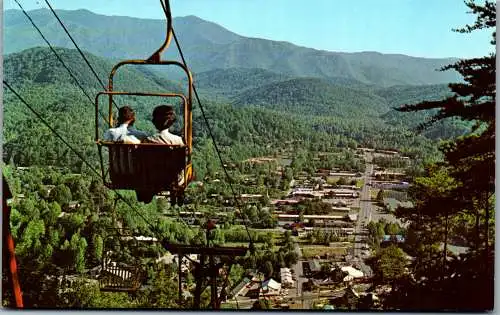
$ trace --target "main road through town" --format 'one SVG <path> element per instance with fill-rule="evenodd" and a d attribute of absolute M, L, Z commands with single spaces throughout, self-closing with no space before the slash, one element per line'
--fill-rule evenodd
<path fill-rule="evenodd" d="M 302 260 L 301 262 L 302 257 L 302 253 L 300 248 L 298 244 L 296 242 L 295 244 L 295 250 L 297 254 L 298 258 L 297 263 L 291 267 L 295 270 L 294 271 L 296 278 L 296 297 L 300 297 L 301 295 L 302 288 L 302 284 L 307 281 L 307 277 L 306 279 L 304 274 L 303 276 Z"/>
<path fill-rule="evenodd" d="M 360 208 L 355 228 L 355 237 L 354 248 L 353 252 L 354 256 L 359 256 L 363 247 L 366 244 L 363 242 L 365 237 L 362 232 L 363 228 L 363 225 L 368 223 L 372 218 L 372 205 L 370 193 L 371 177 L 373 171 L 372 156 L 370 153 L 366 153 L 365 159 L 366 163 L 365 172 L 363 176 L 364 185 L 363 186 L 360 197 Z"/>

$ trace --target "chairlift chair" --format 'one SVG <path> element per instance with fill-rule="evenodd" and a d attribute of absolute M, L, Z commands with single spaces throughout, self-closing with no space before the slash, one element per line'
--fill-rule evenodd
<path fill-rule="evenodd" d="M 124 254 L 125 246 L 123 245 L 122 238 L 125 235 L 121 233 L 121 229 L 115 229 L 118 233 L 114 233 L 109 240 L 118 237 L 118 248 L 109 248 L 109 242 L 105 245 L 106 250 L 105 255 L 102 261 L 101 270 L 99 277 L 99 282 L 100 290 L 106 292 L 135 292 L 140 288 L 144 275 L 143 271 L 141 267 L 139 257 L 133 257 L 130 259 L 125 259 Z M 136 242 L 132 242 L 132 248 L 137 247 Z"/>
<path fill-rule="evenodd" d="M 172 19 L 169 2 L 160 0 L 166 16 L 167 26 L 167 33 L 165 41 L 159 49 L 150 57 L 144 60 L 140 59 L 126 60 L 117 63 L 110 72 L 107 90 L 98 93 L 95 99 L 95 139 L 98 146 L 102 175 L 106 186 L 113 189 L 135 190 L 140 201 L 150 202 L 153 196 L 165 192 L 169 192 L 172 203 L 182 203 L 184 191 L 193 178 L 192 156 L 192 104 L 193 82 L 191 73 L 185 65 L 176 61 L 161 60 L 161 53 L 168 47 L 172 37 Z M 150 96 L 180 99 L 183 109 L 183 141 L 185 146 L 146 143 L 136 144 L 128 144 L 105 141 L 99 136 L 99 98 L 108 95 L 109 114 L 107 123 L 113 127 L 113 97 L 124 95 L 133 96 Z M 181 69 L 187 75 L 187 93 L 160 93 L 115 91 L 113 83 L 114 75 L 123 65 L 154 65 L 175 66 Z M 108 151 L 109 165 L 105 167 L 103 147 Z"/>

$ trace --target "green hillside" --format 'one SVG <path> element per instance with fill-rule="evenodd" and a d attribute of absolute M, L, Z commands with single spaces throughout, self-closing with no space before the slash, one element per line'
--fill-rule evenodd
<path fill-rule="evenodd" d="M 347 53 L 330 52 L 297 46 L 290 43 L 240 36 L 216 24 L 191 16 L 174 18 L 173 24 L 183 48 L 184 53 L 193 72 L 198 73 L 219 69 L 240 68 L 260 68 L 287 75 L 294 76 L 318 77 L 338 81 L 374 84 L 380 86 L 430 84 L 446 83 L 458 80 L 457 74 L 452 72 L 438 72 L 434 70 L 453 61 L 453 59 L 432 59 L 411 57 L 403 55 L 390 55 L 373 52 Z M 58 10 L 58 14 L 81 47 L 93 54 L 115 59 L 134 58 L 147 58 L 163 42 L 166 23 L 162 20 L 142 19 L 126 17 L 98 15 L 86 10 L 78 10 L 74 11 Z M 31 47 L 43 45 L 42 40 L 19 10 L 7 10 L 4 14 L 4 53 L 17 52 Z M 49 10 L 43 9 L 29 11 L 34 20 L 52 44 L 57 46 L 74 48 Z M 166 58 L 177 58 L 177 52 L 175 48 L 167 52 Z"/>
<path fill-rule="evenodd" d="M 376 90 L 373 92 L 387 100 L 388 104 L 392 109 L 381 117 L 390 125 L 404 127 L 412 129 L 417 129 L 422 123 L 426 122 L 429 118 L 435 114 L 434 110 L 414 112 L 399 112 L 393 109 L 406 104 L 415 104 L 424 101 L 433 101 L 442 99 L 450 95 L 450 91 L 447 85 L 443 84 L 439 85 L 415 86 L 398 86 Z M 462 135 L 471 127 L 471 123 L 455 120 L 446 120 L 434 124 L 422 131 L 423 135 L 432 139 L 446 139 Z"/>
<path fill-rule="evenodd" d="M 195 76 L 196 86 L 199 89 L 211 94 L 230 96 L 234 96 L 244 91 L 262 86 L 268 84 L 283 81 L 291 78 L 288 76 L 263 69 L 237 68 L 231 68 L 229 69 L 217 69 L 200 73 Z"/>
<path fill-rule="evenodd" d="M 357 90 L 342 86 L 333 85 L 322 79 L 310 78 L 298 78 L 276 83 L 273 83 L 246 91 L 238 95 L 234 100 L 234 104 L 239 106 L 251 104 L 280 110 L 284 110 L 292 112 L 333 116 L 346 118 L 365 119 L 370 119 L 378 116 L 390 110 L 384 99 L 376 95 L 364 90 Z"/>
<path fill-rule="evenodd" d="M 68 83 L 76 85 L 70 75 L 57 58 L 48 48 L 37 47 L 26 50 L 20 53 L 15 53 L 7 55 L 4 59 L 4 77 L 8 80 L 20 84 L 63 84 Z M 145 66 L 133 68 L 129 66 L 124 66 L 118 70 L 115 77 L 114 86 L 115 90 L 134 91 L 144 91 L 159 92 L 165 89 L 176 90 L 180 89 L 180 86 L 173 82 L 161 78 L 153 72 L 146 69 Z M 84 88 L 88 88 L 102 90 L 102 88 L 97 80 L 82 58 L 76 50 L 56 47 L 55 50 L 74 75 Z M 108 82 L 108 76 L 110 71 L 114 65 L 111 61 L 86 53 L 86 57 L 93 66 L 100 78 L 106 86 Z"/>
<path fill-rule="evenodd" d="M 304 78 L 276 82 L 250 89 L 238 95 L 233 105 L 210 99 L 210 94 L 199 90 L 207 115 L 217 141 L 225 148 L 229 158 L 239 160 L 258 154 L 269 153 L 269 148 L 276 148 L 291 140 L 301 141 L 309 139 L 310 145 L 327 148 L 363 145 L 389 147 L 412 148 L 414 140 L 424 147 L 424 138 L 399 139 L 390 135 L 397 133 L 393 126 L 386 125 L 377 117 L 389 109 L 384 99 L 368 92 L 333 85 L 320 79 Z M 96 161 L 95 147 L 93 143 L 94 105 L 87 99 L 47 48 L 35 48 L 7 56 L 4 63 L 5 77 L 37 110 L 77 147 L 81 148 L 91 160 Z M 5 159 L 19 165 L 63 165 L 78 169 L 82 167 L 82 163 L 42 126 L 10 92 L 6 91 L 4 102 L 4 147 Z M 176 83 L 164 80 L 153 74 L 133 69 L 126 69 L 115 83 L 124 89 L 158 91 L 179 88 Z M 232 80 L 214 83 L 218 89 L 237 94 L 241 87 L 279 80 L 282 76 L 261 70 L 246 71 L 255 77 L 242 75 L 240 70 L 234 69 Z M 75 50 L 56 48 L 59 53 L 72 69 L 91 97 L 99 90 L 96 81 L 84 64 Z M 117 100 L 118 105 L 129 104 L 136 109 L 138 120 L 136 124 L 141 129 L 154 131 L 149 119 L 152 109 L 159 102 L 148 98 L 131 98 L 123 101 Z M 197 150 L 205 146 L 209 134 L 201 115 L 200 108 L 194 104 L 194 140 Z M 101 70 L 100 75 L 105 79 L 104 72 L 113 65 L 107 60 L 88 54 L 91 63 Z M 206 168 L 207 161 L 202 154 L 195 156 L 195 162 L 200 169 Z M 174 132 L 181 132 L 178 123 L 174 128 Z"/>
<path fill-rule="evenodd" d="M 440 84 L 438 85 L 405 86 L 394 86 L 389 88 L 375 89 L 374 93 L 386 99 L 390 107 L 399 107 L 400 105 L 417 103 L 423 100 L 438 100 L 444 98 L 450 94 L 449 89 L 447 84 Z"/>

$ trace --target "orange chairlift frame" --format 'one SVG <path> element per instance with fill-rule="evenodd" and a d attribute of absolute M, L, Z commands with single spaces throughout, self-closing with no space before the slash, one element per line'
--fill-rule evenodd
<path fill-rule="evenodd" d="M 115 65 L 109 75 L 108 89 L 97 94 L 95 102 L 95 139 L 98 146 L 103 180 L 108 172 L 110 181 L 104 183 L 109 187 L 115 189 L 125 189 L 146 190 L 155 194 L 164 191 L 181 195 L 193 177 L 193 172 L 191 156 L 192 152 L 192 104 L 193 82 L 192 76 L 188 68 L 183 64 L 177 61 L 171 61 L 161 60 L 161 53 L 169 46 L 172 36 L 172 17 L 168 0 L 159 0 L 166 15 L 167 27 L 166 39 L 161 47 L 146 60 L 136 59 L 122 61 Z M 109 114 L 108 121 L 109 125 L 113 126 L 113 97 L 117 95 L 148 96 L 171 97 L 181 99 L 184 109 L 184 132 L 183 139 L 186 146 L 178 146 L 146 143 L 142 144 L 125 144 L 99 140 L 99 120 L 98 122 L 99 98 L 103 95 L 109 95 Z M 172 65 L 180 67 L 186 74 L 188 82 L 188 96 L 176 93 L 159 93 L 114 91 L 113 78 L 118 69 L 125 65 Z M 107 173 L 104 168 L 102 149 L 103 145 L 109 152 L 109 169 Z M 179 173 L 184 179 L 179 181 Z"/>

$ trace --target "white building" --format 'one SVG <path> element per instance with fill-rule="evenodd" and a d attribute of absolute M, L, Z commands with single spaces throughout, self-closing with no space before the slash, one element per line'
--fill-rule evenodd
<path fill-rule="evenodd" d="M 279 295 L 279 294 L 281 290 L 281 284 L 275 281 L 274 279 L 270 278 L 262 283 L 262 291 L 264 295 Z"/>
<path fill-rule="evenodd" d="M 295 282 L 294 281 L 292 275 L 292 274 L 289 268 L 282 268 L 281 267 L 280 272 L 281 283 L 283 287 L 293 287 Z"/>
<path fill-rule="evenodd" d="M 361 278 L 365 275 L 364 274 L 362 271 L 358 270 L 351 266 L 344 266 L 346 267 L 341 267 L 341 269 L 343 272 L 347 272 L 349 274 L 345 277 L 344 277 L 343 281 L 346 282 L 352 281 L 352 280 L 357 278 Z"/>

